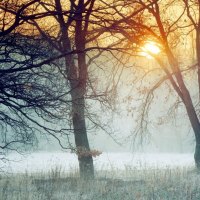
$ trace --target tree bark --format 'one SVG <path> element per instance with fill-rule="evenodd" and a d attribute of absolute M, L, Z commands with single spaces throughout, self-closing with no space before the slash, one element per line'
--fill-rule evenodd
<path fill-rule="evenodd" d="M 75 143 L 77 151 L 79 166 L 80 177 L 86 179 L 94 179 L 94 172 L 93 159 L 90 150 L 87 134 L 85 116 L 85 98 L 84 98 L 86 90 L 87 72 L 85 53 L 77 54 L 78 58 L 78 64 L 76 67 L 73 55 L 69 55 L 65 57 L 65 63 L 67 79 L 70 84 L 70 91 L 72 103 L 72 115 L 73 127 L 74 131 Z M 68 27 L 62 14 L 62 8 L 60 0 L 55 0 L 56 10 L 60 13 L 58 16 L 58 21 L 60 26 L 61 34 L 61 52 L 69 52 L 72 50 L 71 46 L 71 42 L 68 33 Z M 82 7 L 79 6 L 77 12 L 74 17 L 75 22 L 76 20 L 75 31 L 75 44 L 77 50 L 84 51 L 85 47 L 85 40 L 84 36 L 82 32 Z M 79 3 L 80 5 L 84 5 L 84 1 L 80 0 Z"/>
<path fill-rule="evenodd" d="M 74 63 L 73 56 L 67 56 L 65 59 L 67 74 L 70 85 L 72 105 L 72 115 L 73 127 L 74 131 L 75 143 L 77 151 L 79 166 L 80 177 L 84 179 L 93 179 L 94 177 L 94 171 L 93 160 L 92 156 L 90 152 L 89 141 L 88 141 L 86 125 L 85 116 L 85 100 L 84 95 L 85 97 L 86 80 L 82 81 L 82 80 L 78 74 L 80 74 L 76 71 L 78 70 Z"/>
<path fill-rule="evenodd" d="M 178 78 L 177 80 L 178 82 L 182 92 L 183 98 L 183 102 L 185 106 L 187 113 L 188 116 L 192 127 L 194 132 L 196 144 L 194 157 L 196 166 L 198 170 L 199 169 L 200 171 L 200 123 L 195 109 L 189 92 L 184 83 L 182 79 L 181 78 L 181 82 Z"/>
<path fill-rule="evenodd" d="M 88 71 L 86 61 L 85 47 L 86 43 L 86 39 L 87 27 L 84 26 L 85 18 L 82 16 L 85 11 L 85 4 L 84 0 L 79 0 L 78 3 L 77 12 L 75 16 L 75 23 L 76 21 L 75 30 L 75 43 L 76 49 L 81 52 L 77 54 L 78 58 L 78 62 L 77 71 L 76 73 L 77 78 L 74 85 L 71 80 L 71 86 L 72 90 L 71 94 L 72 96 L 73 118 L 74 129 L 75 137 L 75 141 L 77 149 L 79 163 L 80 171 L 80 176 L 85 179 L 86 178 L 94 179 L 94 170 L 92 154 L 91 154 L 87 135 L 85 119 L 85 101 L 84 97 L 86 92 L 86 84 L 88 77 Z M 89 23 L 87 20 L 85 23 Z"/>
<path fill-rule="evenodd" d="M 85 102 L 83 89 L 81 84 L 76 81 L 77 84 L 74 84 L 74 81 L 71 81 L 71 85 L 72 91 L 71 89 L 72 105 L 72 114 L 74 131 L 75 141 L 76 146 L 77 150 L 78 159 L 79 163 L 80 177 L 84 179 L 93 179 L 94 177 L 94 172 L 93 159 L 90 150 L 87 134 L 85 118 Z"/>
<path fill-rule="evenodd" d="M 196 167 L 199 171 L 200 169 L 200 144 L 196 143 L 195 153 L 194 156 Z"/>
<path fill-rule="evenodd" d="M 184 102 L 187 112 L 188 116 L 194 132 L 195 136 L 196 145 L 195 150 L 194 157 L 196 166 L 199 171 L 200 169 L 200 125 L 199 120 L 198 118 L 195 110 L 190 97 L 189 98 L 185 98 L 185 102 Z"/>
<path fill-rule="evenodd" d="M 196 144 L 194 156 L 196 166 L 200 171 L 200 123 L 195 109 L 189 92 L 185 84 L 180 70 L 178 66 L 178 63 L 174 57 L 170 50 L 168 50 L 168 58 L 170 65 L 171 65 L 176 78 L 177 85 L 179 88 L 181 93 L 178 93 L 182 100 L 185 106 L 187 114 L 194 132 Z"/>

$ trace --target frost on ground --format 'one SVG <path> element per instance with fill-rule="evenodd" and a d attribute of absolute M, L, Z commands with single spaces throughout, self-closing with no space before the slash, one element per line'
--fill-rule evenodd
<path fill-rule="evenodd" d="M 0 175 L 0 200 L 132 200 L 136 199 L 140 200 L 172 200 L 174 199 L 187 200 L 191 199 L 200 200 L 200 174 L 194 170 L 193 157 L 191 154 L 136 154 L 114 153 L 104 154 L 95 159 L 96 179 L 89 181 L 80 180 L 77 175 L 77 169 L 78 163 L 75 155 L 63 153 L 42 153 L 38 154 L 34 153 L 25 158 L 11 154 L 9 158 L 18 162 L 11 162 L 10 166 L 4 166 L 8 173 Z"/>
<path fill-rule="evenodd" d="M 181 200 L 200 199 L 200 174 L 190 168 L 186 169 L 181 168 L 173 169 L 152 169 L 137 170 L 130 170 L 110 171 L 105 174 L 105 171 L 99 171 L 96 175 L 96 179 L 89 181 L 80 180 L 77 176 L 77 174 L 69 174 L 63 173 L 60 169 L 54 170 L 48 173 L 32 174 L 18 174 L 6 176 L 1 176 L 0 181 L 0 199 L 3 200 L 132 200 L 136 199 L 147 200 L 155 200 L 159 199 L 166 200 L 180 199 Z M 118 174 L 120 174 L 121 178 L 116 178 Z M 110 174 L 107 178 L 106 174 Z"/>

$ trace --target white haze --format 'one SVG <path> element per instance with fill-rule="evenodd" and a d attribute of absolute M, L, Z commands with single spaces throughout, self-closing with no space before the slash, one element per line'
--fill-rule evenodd
<path fill-rule="evenodd" d="M 99 171 L 104 170 L 121 170 L 134 169 L 141 170 L 149 168 L 150 169 L 161 169 L 183 167 L 194 167 L 193 156 L 192 154 L 169 154 L 137 153 L 103 153 L 99 157 L 94 158 L 94 162 L 95 170 Z M 36 173 L 42 172 L 46 173 L 52 170 L 61 170 L 65 172 L 69 172 L 69 173 L 78 171 L 78 161 L 76 155 L 69 153 L 63 152 L 43 153 L 33 153 L 25 157 L 18 154 L 11 154 L 7 157 L 12 161 L 4 164 L 2 169 L 7 172 L 14 173 Z"/>
<path fill-rule="evenodd" d="M 113 128 L 114 135 L 112 137 L 101 130 L 96 130 L 88 131 L 89 140 L 91 148 L 99 150 L 103 152 L 135 152 L 158 153 L 192 153 L 194 150 L 194 141 L 193 132 L 190 126 L 189 121 L 184 108 L 181 103 L 175 110 L 173 107 L 174 103 L 177 99 L 177 95 L 170 89 L 169 85 L 165 83 L 155 91 L 154 96 L 149 113 L 149 124 L 148 128 L 149 134 L 144 135 L 144 140 L 143 145 L 134 145 L 134 141 L 133 132 L 136 130 L 137 126 L 136 120 L 138 119 L 138 108 L 141 104 L 144 96 L 139 95 L 138 88 L 142 90 L 145 88 L 151 88 L 152 85 L 157 82 L 162 74 L 160 71 L 149 75 L 141 82 L 140 79 L 143 75 L 145 69 L 143 68 L 135 70 L 134 66 L 139 65 L 135 61 L 130 64 L 131 68 L 124 68 L 122 75 L 117 88 L 116 113 L 113 114 L 111 110 L 101 111 L 99 107 L 97 110 L 97 102 L 93 101 L 88 104 L 93 106 L 92 111 L 97 113 L 101 118 L 102 122 L 112 119 L 109 126 Z M 97 89 L 102 90 L 103 87 L 111 84 L 111 77 L 116 83 L 119 77 L 117 76 L 113 78 L 112 74 L 116 67 L 114 62 L 104 60 L 110 68 L 102 72 L 99 68 L 95 71 L 93 68 L 93 77 L 97 82 Z M 57 143 L 50 139 L 48 142 L 44 140 L 40 141 L 39 146 L 39 151 L 60 151 L 61 149 Z M 143 66 L 150 69 L 156 66 L 156 62 L 153 60 L 144 60 Z M 194 74 L 190 74 L 192 78 L 188 80 L 190 90 L 194 89 Z M 114 137 L 121 145 L 117 144 L 113 139 Z M 131 97 L 131 101 L 126 101 L 128 97 Z M 120 75 L 120 71 L 118 68 L 118 72 Z M 136 139 L 139 140 L 140 136 Z"/>

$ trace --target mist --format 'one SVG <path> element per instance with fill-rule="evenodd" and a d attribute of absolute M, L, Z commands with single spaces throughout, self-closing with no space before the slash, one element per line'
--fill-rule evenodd
<path fill-rule="evenodd" d="M 95 0 L 21 0 L 5 0 L 0 2 L 0 190 L 0 200 L 125 200 L 142 199 L 146 200 L 167 199 L 200 200 L 200 195 L 200 10 L 200 1 L 191 1 L 181 0 L 167 1 Z"/>

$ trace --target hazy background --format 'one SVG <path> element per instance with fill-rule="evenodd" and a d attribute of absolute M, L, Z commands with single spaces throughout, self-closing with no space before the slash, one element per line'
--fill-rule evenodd
<path fill-rule="evenodd" d="M 88 131 L 88 135 L 91 148 L 99 150 L 103 152 L 147 152 L 156 153 L 158 152 L 163 153 L 167 152 L 172 153 L 190 153 L 194 151 L 194 139 L 192 130 L 190 126 L 188 118 L 185 112 L 185 108 L 180 105 L 174 107 L 177 97 L 171 88 L 165 83 L 158 88 L 154 94 L 154 96 L 149 113 L 149 124 L 148 129 L 149 133 L 144 134 L 144 140 L 142 145 L 135 145 L 135 143 L 140 143 L 139 139 L 134 143 L 135 140 L 133 136 L 137 126 L 138 113 L 140 109 L 140 106 L 144 98 L 138 91 L 143 89 L 152 87 L 152 84 L 160 79 L 160 71 L 148 75 L 141 84 L 140 78 L 144 73 L 144 69 L 155 68 L 157 64 L 153 59 L 144 59 L 142 62 L 140 57 L 138 64 L 136 59 L 134 62 L 130 61 L 128 65 L 132 67 L 133 71 L 129 68 L 124 68 L 119 82 L 117 86 L 117 97 L 115 114 L 109 109 L 105 114 L 105 111 L 98 111 L 98 114 L 103 122 L 109 121 L 110 126 L 113 129 L 114 135 L 110 136 L 101 130 L 96 130 Z M 48 141 L 42 137 L 39 141 L 38 148 L 39 151 L 60 151 L 61 149 L 56 141 L 55 141 L 48 137 Z M 99 75 L 93 77 L 98 80 L 99 88 L 103 85 L 110 84 L 110 78 L 105 76 L 105 72 L 100 75 L 100 71 L 93 72 Z M 189 77 L 190 89 L 194 89 L 193 81 L 194 79 L 194 73 Z M 105 60 L 110 68 L 116 68 L 115 63 L 110 62 Z M 96 111 L 96 105 L 95 100 L 94 103 L 88 103 L 93 106 L 92 110 Z M 145 68 L 142 68 L 138 70 L 138 67 L 140 63 Z M 112 138 L 115 138 L 120 145 L 115 142 Z M 74 139 L 72 134 L 71 142 L 73 143 Z M 137 72 L 133 69 L 137 66 Z M 130 101 L 126 100 L 130 97 Z M 109 75 L 108 70 L 107 73 Z"/>

